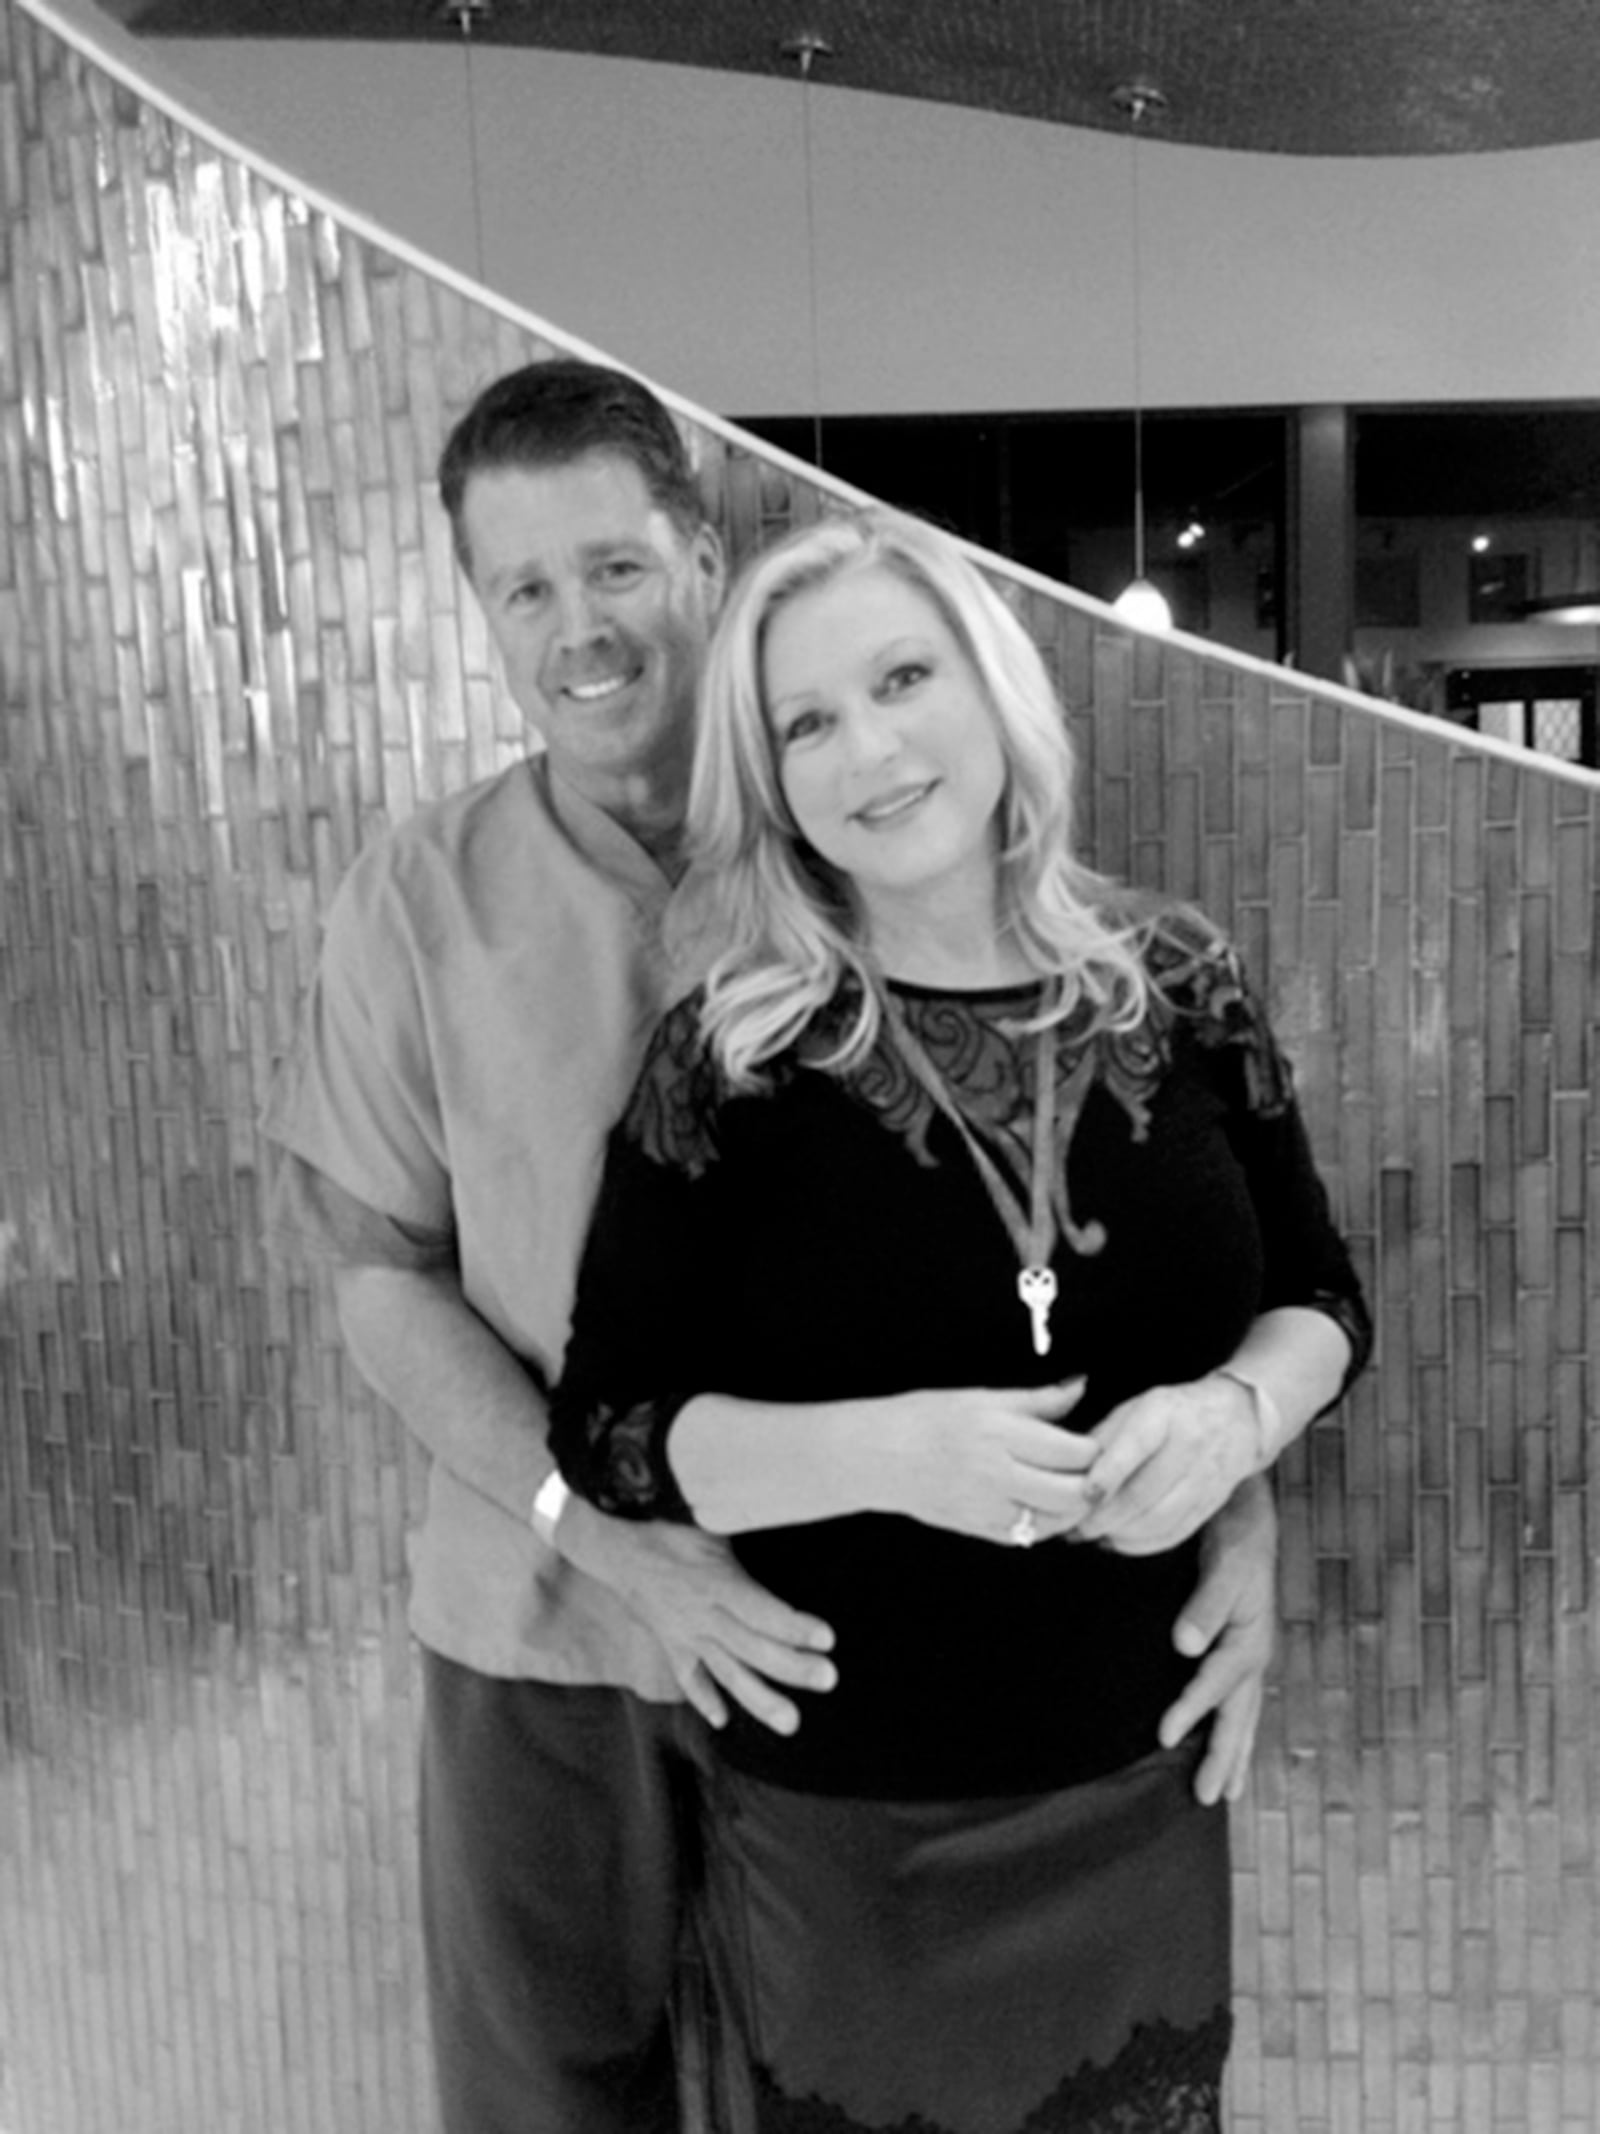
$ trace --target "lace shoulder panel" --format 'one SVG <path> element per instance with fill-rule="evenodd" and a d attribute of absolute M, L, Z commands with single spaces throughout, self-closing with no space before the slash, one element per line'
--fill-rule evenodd
<path fill-rule="evenodd" d="M 650 1160 L 698 1177 L 717 1157 L 716 1127 L 718 1110 L 730 1092 L 699 1030 L 702 993 L 698 990 L 675 1005 L 662 1019 L 648 1048 L 622 1122 L 622 1131 Z"/>
<path fill-rule="evenodd" d="M 1189 1033 L 1204 1051 L 1232 1054 L 1242 1072 L 1248 1108 L 1260 1117 L 1279 1117 L 1292 1104 L 1292 1075 L 1234 944 L 1193 906 L 1165 906 L 1148 923 L 1141 951 L 1154 989 L 1158 1008 Z"/>

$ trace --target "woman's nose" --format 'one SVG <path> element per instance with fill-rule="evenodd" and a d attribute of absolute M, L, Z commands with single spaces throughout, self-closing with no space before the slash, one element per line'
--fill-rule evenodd
<path fill-rule="evenodd" d="M 873 704 L 851 711 L 844 723 L 846 746 L 851 763 L 859 769 L 872 769 L 892 759 L 899 747 L 899 736 L 893 721 Z"/>

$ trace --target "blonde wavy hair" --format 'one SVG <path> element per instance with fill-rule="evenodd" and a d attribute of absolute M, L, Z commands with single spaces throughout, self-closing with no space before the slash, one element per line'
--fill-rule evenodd
<path fill-rule="evenodd" d="M 674 919 L 675 946 L 698 962 L 713 951 L 705 982 L 702 1029 L 716 1060 L 736 1088 L 758 1084 L 762 1065 L 787 1048 L 848 981 L 859 1002 L 839 1044 L 823 1064 L 842 1073 L 866 1056 L 878 1031 L 880 986 L 849 882 L 803 840 L 786 802 L 763 688 L 764 647 L 773 616 L 790 600 L 851 573 L 876 568 L 892 572 L 935 607 L 980 679 L 1001 746 L 1006 772 L 998 811 L 996 867 L 999 917 L 1049 987 L 1032 1029 L 1066 1018 L 1087 998 L 1099 1025 L 1118 1030 L 1135 1027 L 1148 1011 L 1149 987 L 1138 945 L 1145 930 L 1134 895 L 1076 860 L 1071 847 L 1076 763 L 1042 655 L 1011 609 L 952 539 L 919 519 L 876 509 L 822 519 L 757 555 L 738 577 L 713 636 L 704 675 L 687 822 L 691 865 Z"/>

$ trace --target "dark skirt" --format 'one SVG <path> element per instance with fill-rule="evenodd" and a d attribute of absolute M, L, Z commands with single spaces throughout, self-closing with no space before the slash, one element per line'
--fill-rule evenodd
<path fill-rule="evenodd" d="M 959 1802 L 890 1802 L 803 1795 L 722 1768 L 715 1780 L 708 1872 L 709 1944 L 725 2038 L 725 2105 L 731 2127 L 770 2134 L 1209 2134 L 1220 2127 L 1220 2090 L 1230 2031 L 1229 1865 L 1226 1809 L 1199 1807 L 1192 1795 L 1195 1752 L 1159 1753 L 1112 1777 L 1046 1795 Z"/>

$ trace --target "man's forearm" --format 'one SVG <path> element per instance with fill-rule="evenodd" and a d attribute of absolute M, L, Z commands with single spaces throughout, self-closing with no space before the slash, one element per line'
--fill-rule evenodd
<path fill-rule="evenodd" d="M 367 1382 L 393 1407 L 435 1460 L 466 1484 L 524 1521 L 528 1518 L 534 1492 L 550 1468 L 545 1399 L 527 1369 L 465 1299 L 453 1276 L 380 1266 L 341 1269 L 334 1284 L 340 1324 L 353 1359 Z"/>

